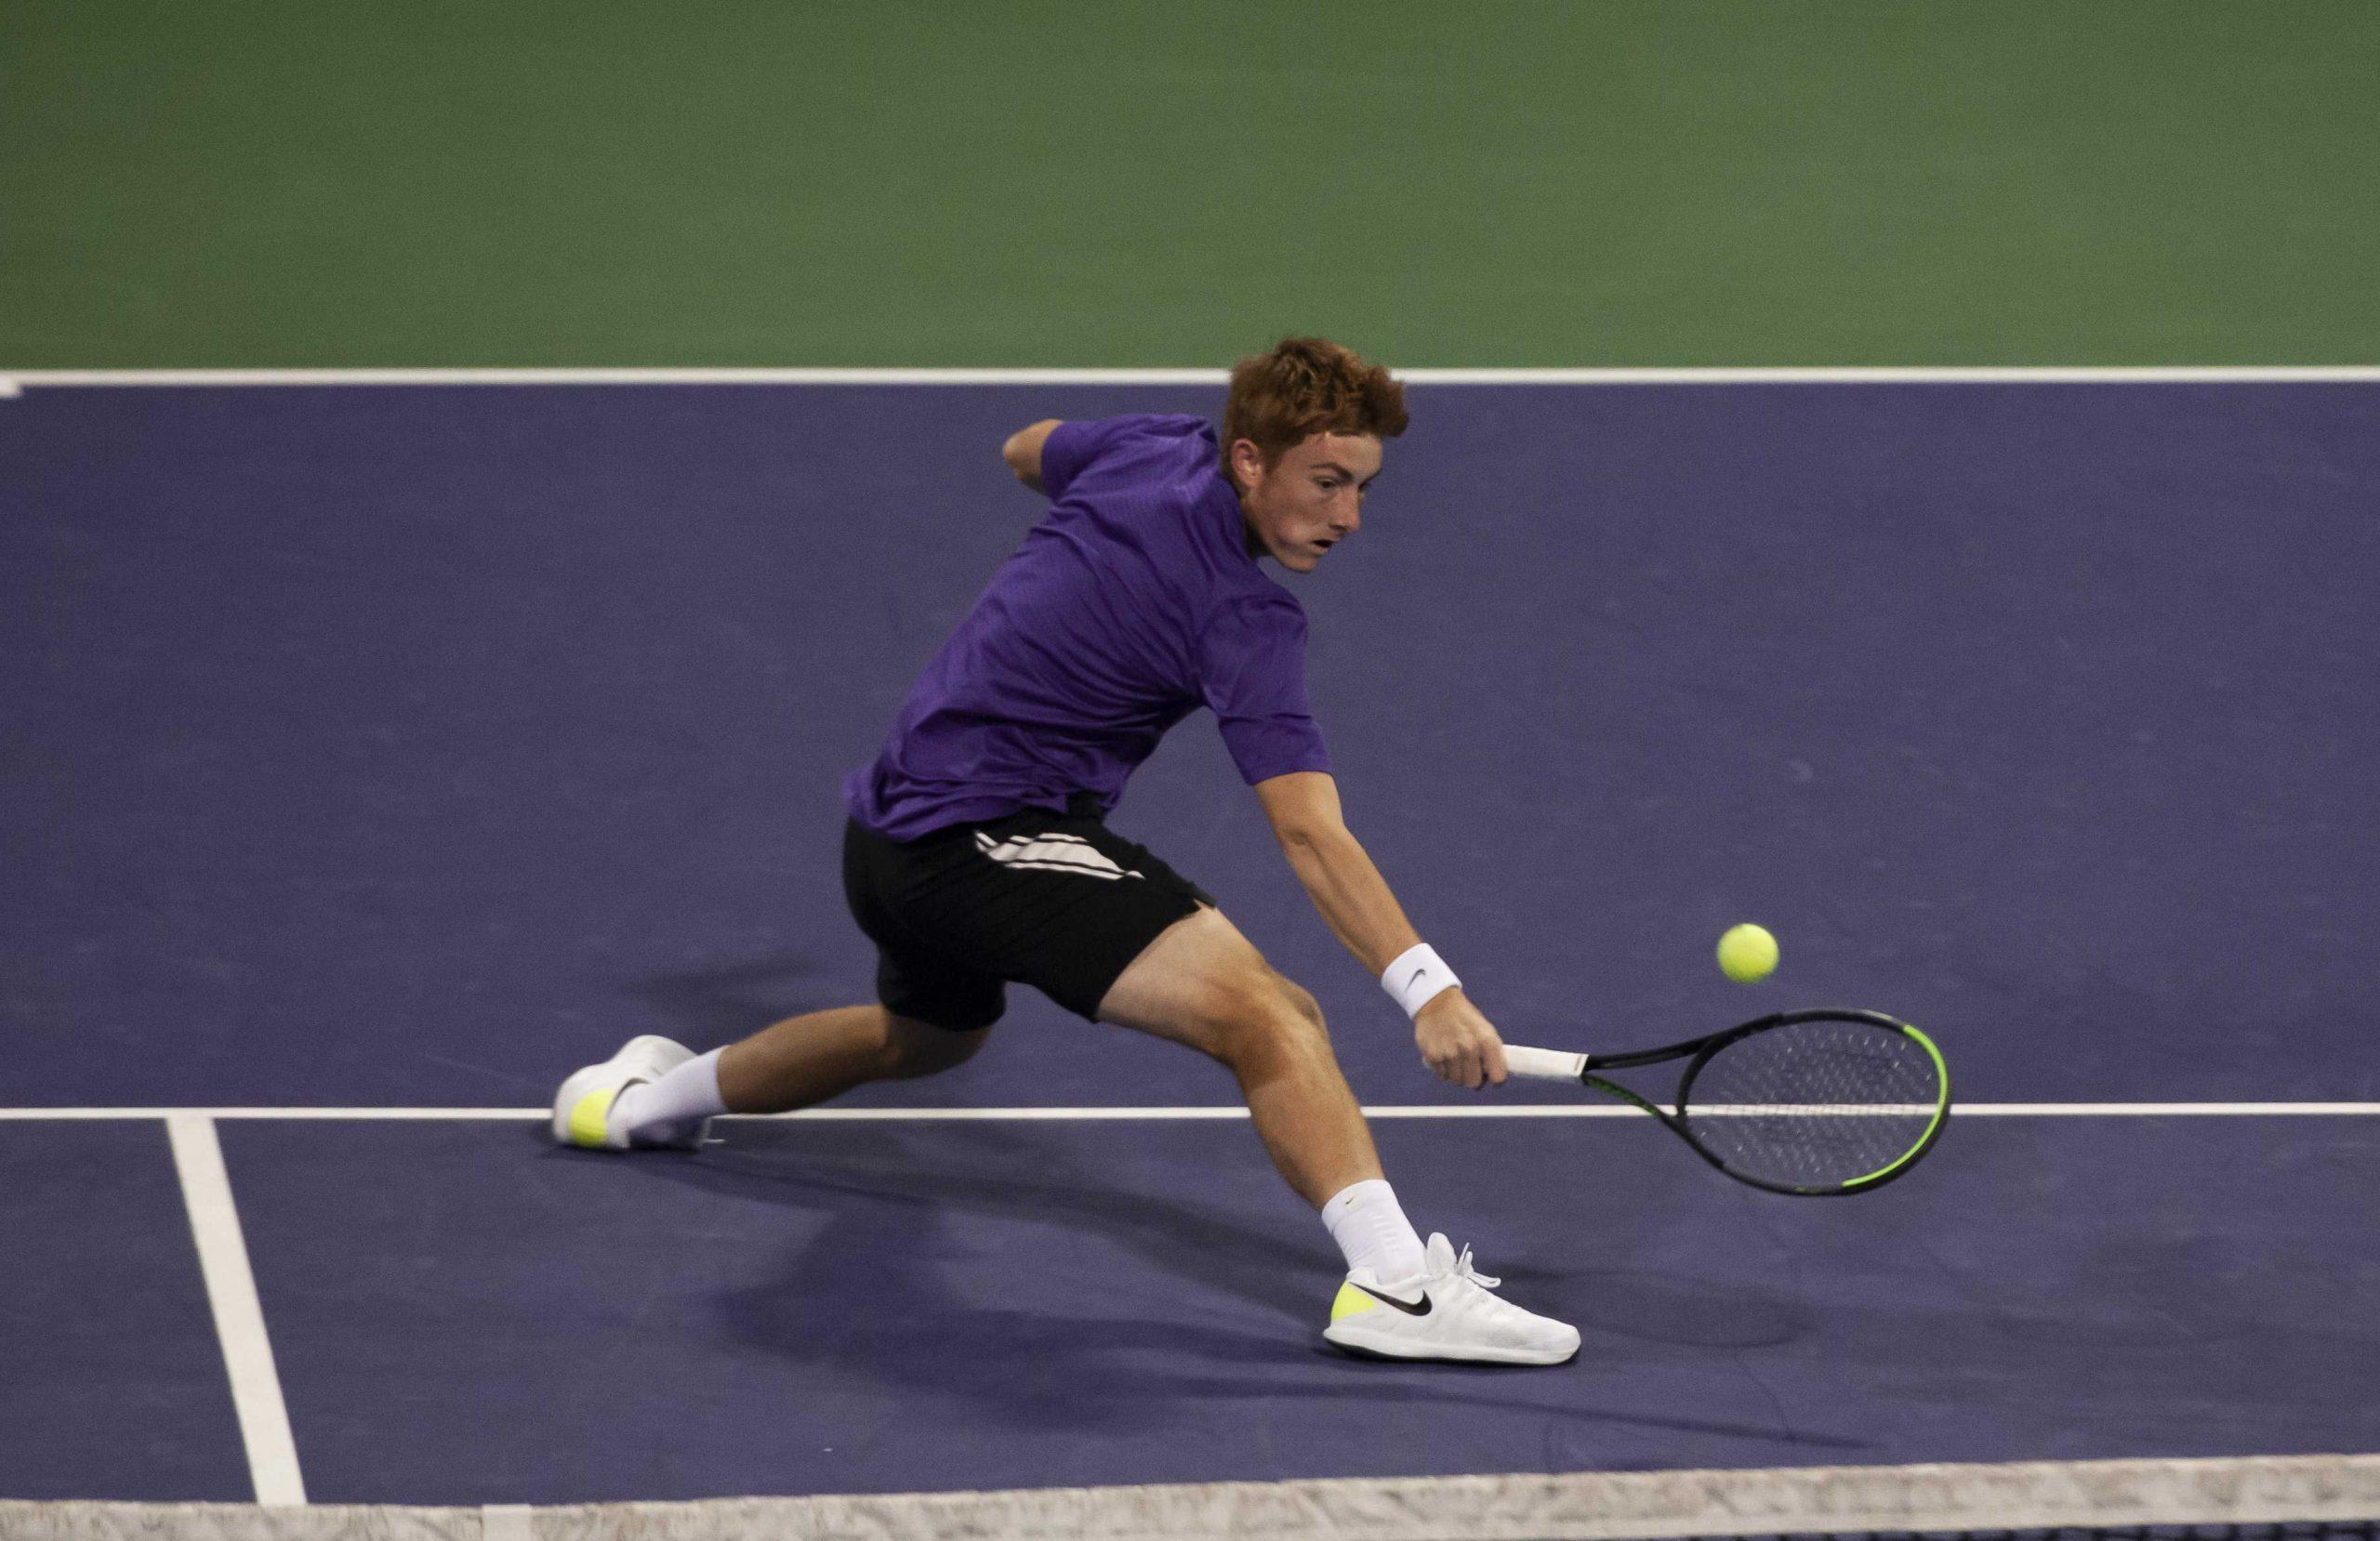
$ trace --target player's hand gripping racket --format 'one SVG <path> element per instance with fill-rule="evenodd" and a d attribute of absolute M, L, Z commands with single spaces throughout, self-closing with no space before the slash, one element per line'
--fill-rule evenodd
<path fill-rule="evenodd" d="M 1816 1196 L 1866 1192 L 1907 1172 L 1937 1138 L 1951 1107 L 1947 1067 L 1935 1045 L 1914 1027 L 1872 1011 L 1817 1009 L 1773 1014 L 1705 1037 L 1654 1049 L 1610 1055 L 1584 1055 L 1506 1045 L 1506 1067 L 1514 1075 L 1580 1082 L 1653 1115 L 1723 1173 L 1753 1186 L 1780 1193 Z M 1684 1059 L 1673 1112 L 1596 1073 Z"/>

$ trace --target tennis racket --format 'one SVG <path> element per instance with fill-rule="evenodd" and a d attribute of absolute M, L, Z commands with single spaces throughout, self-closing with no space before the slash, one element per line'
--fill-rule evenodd
<path fill-rule="evenodd" d="M 1815 1009 L 1777 1013 L 1698 1039 L 1634 1053 L 1593 1056 L 1506 1045 L 1505 1062 L 1513 1075 L 1578 1082 L 1653 1115 L 1721 1172 L 1757 1188 L 1792 1195 L 1820 1196 L 1867 1192 L 1906 1173 L 1934 1145 L 1952 1106 L 1947 1067 L 1937 1047 L 1917 1028 L 1873 1011 Z M 1596 1073 L 1686 1060 L 1672 1111 Z"/>

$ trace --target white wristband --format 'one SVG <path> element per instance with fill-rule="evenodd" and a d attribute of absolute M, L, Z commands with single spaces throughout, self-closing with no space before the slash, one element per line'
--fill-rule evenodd
<path fill-rule="evenodd" d="M 1418 1016 L 1419 1009 L 1447 989 L 1460 987 L 1461 981 L 1427 943 L 1418 943 L 1396 957 L 1380 976 L 1382 987 L 1410 1017 Z"/>

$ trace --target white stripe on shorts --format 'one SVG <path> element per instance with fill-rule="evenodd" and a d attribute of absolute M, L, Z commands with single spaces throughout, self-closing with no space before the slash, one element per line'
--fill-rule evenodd
<path fill-rule="evenodd" d="M 1078 836 L 1061 835 L 1018 836 L 995 843 L 988 836 L 978 830 L 974 839 L 979 851 L 998 864 L 1023 869 L 1064 871 L 1113 882 L 1123 877 L 1142 878 L 1144 874 L 1121 868 L 1115 861 Z"/>

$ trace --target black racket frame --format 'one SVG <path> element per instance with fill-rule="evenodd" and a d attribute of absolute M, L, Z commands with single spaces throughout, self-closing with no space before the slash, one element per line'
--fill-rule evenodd
<path fill-rule="evenodd" d="M 1711 1166 L 1735 1180 L 1768 1192 L 1797 1197 L 1849 1196 L 1870 1192 L 1905 1175 L 1932 1149 L 1949 1120 L 1951 1103 L 1947 1067 L 1930 1039 L 1912 1025 L 1880 1012 L 1858 1008 L 1818 1008 L 1776 1012 L 1706 1036 L 1656 1048 L 1619 1054 L 1586 1056 L 1578 1078 L 1584 1087 L 1616 1098 L 1656 1117 Z M 1747 1036 L 1792 1024 L 1818 1021 L 1854 1021 L 1916 1038 L 1932 1054 L 1941 1076 L 1942 1091 L 1937 1115 L 1915 1147 L 1883 1173 L 1849 1183 L 1819 1187 L 1778 1183 L 1737 1170 L 1700 1142 L 1691 1128 L 1691 1091 L 1698 1074 L 1716 1053 Z M 1673 1113 L 1628 1087 L 1595 1074 L 1596 1071 L 1633 1068 L 1679 1059 L 1690 1060 L 1680 1078 Z"/>

